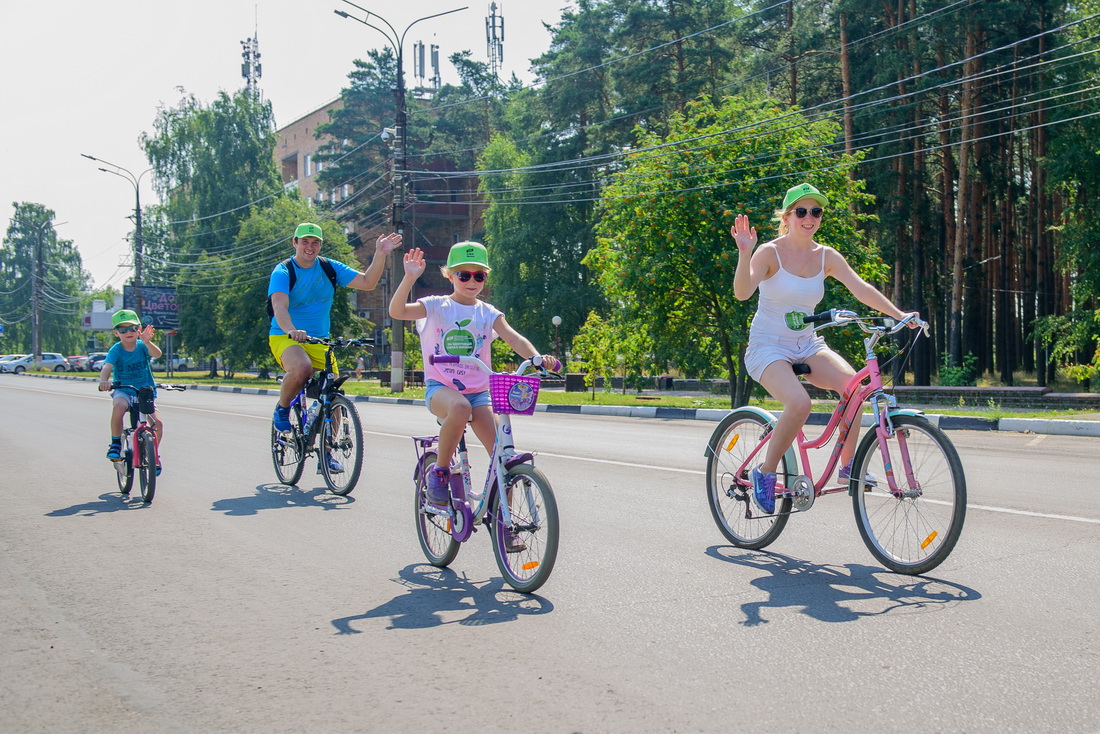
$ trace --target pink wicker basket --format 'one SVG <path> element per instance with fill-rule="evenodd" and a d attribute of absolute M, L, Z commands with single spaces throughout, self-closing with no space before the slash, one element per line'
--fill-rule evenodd
<path fill-rule="evenodd" d="M 539 378 L 509 374 L 494 373 L 490 375 L 490 396 L 494 412 L 498 414 L 516 414 L 529 415 L 533 413 L 535 409 L 540 383 Z"/>

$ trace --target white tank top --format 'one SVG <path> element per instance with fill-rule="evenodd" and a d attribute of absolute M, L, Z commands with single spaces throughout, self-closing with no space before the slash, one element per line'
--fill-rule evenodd
<path fill-rule="evenodd" d="M 776 247 L 776 256 L 779 268 L 771 277 L 760 282 L 758 308 L 751 325 L 750 338 L 755 335 L 768 335 L 776 337 L 795 337 L 804 335 L 811 326 L 802 323 L 802 316 L 814 314 L 817 306 L 824 296 L 825 247 L 822 247 L 821 269 L 817 274 L 809 277 L 799 277 L 785 270 Z"/>

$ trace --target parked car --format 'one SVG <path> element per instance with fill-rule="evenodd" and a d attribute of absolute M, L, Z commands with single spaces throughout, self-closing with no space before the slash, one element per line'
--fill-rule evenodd
<path fill-rule="evenodd" d="M 173 371 L 186 371 L 194 369 L 194 361 L 187 357 L 174 357 L 172 361 Z M 155 371 L 165 371 L 165 361 L 163 357 L 151 360 L 151 368 Z"/>
<path fill-rule="evenodd" d="M 6 371 L 5 366 L 25 356 L 24 354 L 8 354 L 6 355 L 0 356 L 0 372 Z"/>
<path fill-rule="evenodd" d="M 72 356 L 67 356 L 66 359 L 69 364 L 70 371 L 86 371 L 88 368 L 88 357 L 85 355 L 74 355 Z"/>
<path fill-rule="evenodd" d="M 106 357 L 106 353 L 95 352 L 88 355 L 88 360 L 87 365 L 88 369 L 97 372 L 101 370 L 103 362 Z"/>
<path fill-rule="evenodd" d="M 62 372 L 69 370 L 69 365 L 65 358 L 59 353 L 53 353 L 43 352 L 41 356 L 41 367 L 56 372 Z M 0 367 L 6 372 L 12 372 L 18 374 L 34 367 L 34 355 L 27 354 L 9 362 L 3 363 Z"/>

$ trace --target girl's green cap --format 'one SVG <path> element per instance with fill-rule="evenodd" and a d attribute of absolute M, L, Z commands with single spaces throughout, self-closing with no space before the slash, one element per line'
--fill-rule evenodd
<path fill-rule="evenodd" d="M 490 272 L 487 260 L 487 250 L 481 243 L 470 241 L 456 243 L 450 250 L 447 262 L 447 268 L 452 269 L 465 265 L 477 265 Z"/>

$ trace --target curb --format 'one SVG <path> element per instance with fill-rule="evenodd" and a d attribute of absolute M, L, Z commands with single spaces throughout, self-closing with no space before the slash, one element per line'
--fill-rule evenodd
<path fill-rule="evenodd" d="M 923 414 L 942 430 L 998 431 L 1058 435 L 1100 437 L 1100 421 L 1014 418 L 989 419 L 928 413 Z M 672 420 L 701 420 L 717 422 L 729 414 L 730 410 L 639 406 L 548 405 L 538 404 L 535 412 Z M 277 396 L 280 391 L 273 389 L 210 385 L 187 385 L 188 390 L 194 389 L 228 393 Z M 424 405 L 423 399 L 376 396 L 347 395 L 353 402 L 370 402 L 401 405 Z M 23 373 L 19 376 L 80 381 L 96 381 L 95 377 L 81 377 L 58 374 L 33 374 Z M 826 425 L 831 414 L 811 413 L 806 425 Z M 864 427 L 871 425 L 871 415 L 863 415 L 862 423 Z"/>

